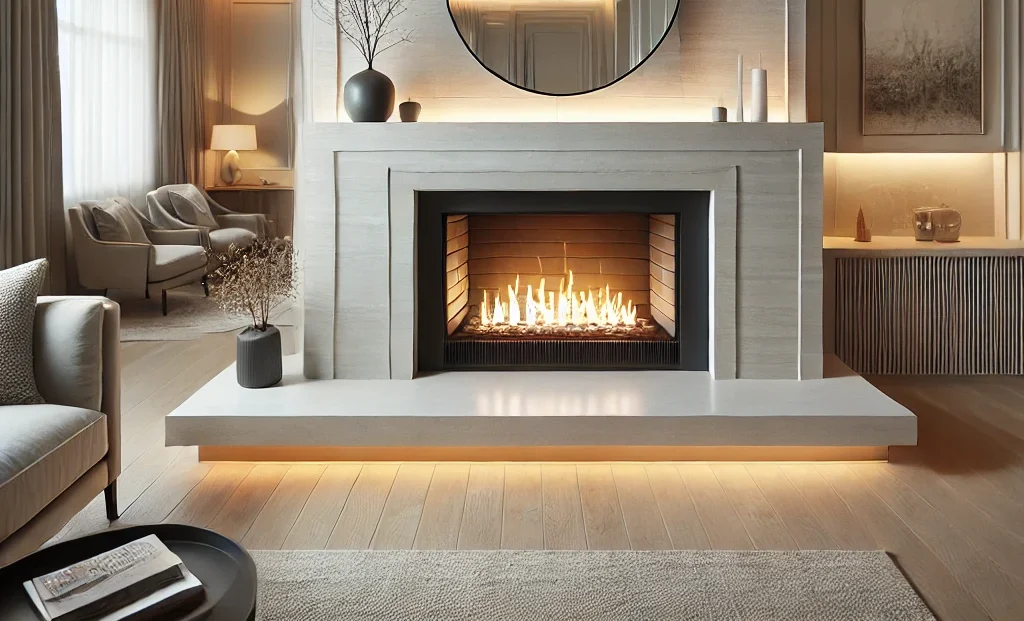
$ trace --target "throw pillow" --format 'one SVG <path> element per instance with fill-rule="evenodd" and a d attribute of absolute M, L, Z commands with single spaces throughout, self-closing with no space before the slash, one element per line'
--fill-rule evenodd
<path fill-rule="evenodd" d="M 122 218 L 103 207 L 95 206 L 91 211 L 100 240 L 110 242 L 131 242 L 132 240 L 129 232 Z"/>
<path fill-rule="evenodd" d="M 213 229 L 217 229 L 219 225 L 215 219 L 205 198 L 195 186 L 189 185 L 167 191 L 176 215 L 184 222 Z"/>
<path fill-rule="evenodd" d="M 104 207 L 110 212 L 115 214 L 122 220 L 126 227 L 131 241 L 135 243 L 142 243 L 147 244 L 151 243 L 146 232 L 139 215 L 128 199 L 118 197 L 110 200 Z"/>
<path fill-rule="evenodd" d="M 44 403 L 35 381 L 33 357 L 34 319 L 37 298 L 46 276 L 47 262 L 44 258 L 0 271 L 0 405 L 23 405 Z"/>

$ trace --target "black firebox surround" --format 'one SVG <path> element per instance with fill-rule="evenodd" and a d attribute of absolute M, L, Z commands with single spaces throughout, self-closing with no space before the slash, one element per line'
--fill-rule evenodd
<path fill-rule="evenodd" d="M 416 359 L 419 373 L 459 370 L 620 370 L 648 369 L 709 371 L 709 231 L 710 193 L 705 191 L 444 191 L 416 193 Z M 446 215 L 507 213 L 539 214 L 626 213 L 676 215 L 676 339 L 656 342 L 648 349 L 637 349 L 638 341 L 589 341 L 573 343 L 569 340 L 518 343 L 454 340 L 448 338 L 446 327 L 445 267 Z"/>

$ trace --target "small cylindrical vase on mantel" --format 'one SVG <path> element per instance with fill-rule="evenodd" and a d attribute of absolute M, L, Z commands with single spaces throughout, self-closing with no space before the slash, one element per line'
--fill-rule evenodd
<path fill-rule="evenodd" d="M 273 386 L 282 380 L 282 349 L 280 332 L 275 326 L 269 326 L 263 331 L 250 327 L 237 336 L 236 359 L 237 380 L 240 386 L 247 388 L 264 388 Z"/>
<path fill-rule="evenodd" d="M 395 87 L 391 80 L 384 74 L 370 68 L 355 74 L 345 83 L 343 97 L 345 111 L 353 122 L 386 122 L 393 112 L 395 101 Z"/>

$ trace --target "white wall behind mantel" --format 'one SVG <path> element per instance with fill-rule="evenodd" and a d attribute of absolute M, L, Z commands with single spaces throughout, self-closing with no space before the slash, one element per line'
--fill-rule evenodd
<path fill-rule="evenodd" d="M 619 83 L 596 93 L 573 97 L 553 97 L 536 95 L 511 87 L 482 68 L 466 49 L 451 20 L 445 0 L 409 0 L 409 9 L 400 19 L 400 27 L 414 30 L 413 42 L 391 49 L 379 58 L 374 66 L 395 81 L 399 102 L 412 98 L 424 105 L 420 121 L 709 121 L 711 106 L 725 105 L 734 119 L 736 103 L 736 55 L 743 52 L 752 67 L 760 53 L 769 75 L 769 118 L 773 121 L 787 121 L 786 79 L 791 83 L 789 109 L 800 109 L 791 120 L 803 121 L 806 0 L 683 0 L 677 22 L 661 46 L 641 68 Z M 315 20 L 307 6 L 303 17 L 312 23 L 313 42 L 307 46 L 311 67 L 314 120 L 321 122 L 348 120 L 337 99 L 337 84 L 365 67 L 365 62 L 352 45 L 345 40 L 340 53 L 340 73 L 334 28 Z M 745 77 L 749 95 L 749 70 Z M 788 57 L 790 72 L 785 72 Z"/>

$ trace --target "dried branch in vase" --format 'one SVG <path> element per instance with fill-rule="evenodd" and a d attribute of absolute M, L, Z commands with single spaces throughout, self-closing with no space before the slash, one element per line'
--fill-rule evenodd
<path fill-rule="evenodd" d="M 296 256 L 291 239 L 257 239 L 248 246 L 240 247 L 232 244 L 226 253 L 213 253 L 220 266 L 209 276 L 210 295 L 226 313 L 248 315 L 253 329 L 264 331 L 268 329 L 271 310 L 286 299 L 294 298 L 297 290 Z"/>
<path fill-rule="evenodd" d="M 339 35 L 347 39 L 355 46 L 366 61 L 369 69 L 373 69 L 373 62 L 383 52 L 404 42 L 410 42 L 412 31 L 393 27 L 393 21 L 407 10 L 407 0 L 313 0 L 312 13 L 321 21 L 336 28 Z"/>

